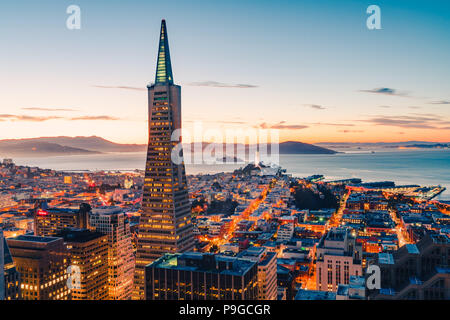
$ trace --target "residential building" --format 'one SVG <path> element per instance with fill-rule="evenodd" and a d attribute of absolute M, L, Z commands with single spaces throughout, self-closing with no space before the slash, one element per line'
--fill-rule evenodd
<path fill-rule="evenodd" d="M 290 241 L 294 233 L 294 224 L 290 223 L 286 223 L 288 224 L 281 225 L 278 231 L 277 236 L 277 242 L 285 242 Z"/>

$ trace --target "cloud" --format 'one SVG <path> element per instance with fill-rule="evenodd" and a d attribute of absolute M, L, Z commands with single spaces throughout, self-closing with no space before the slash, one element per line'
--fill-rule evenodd
<path fill-rule="evenodd" d="M 318 125 L 331 126 L 335 126 L 352 127 L 356 125 L 352 124 L 348 124 L 334 123 L 323 123 L 320 122 L 316 123 L 310 123 L 313 125 Z"/>
<path fill-rule="evenodd" d="M 21 110 L 38 111 L 70 111 L 68 112 L 75 111 L 79 111 L 75 109 L 65 108 L 52 108 L 34 107 L 25 107 L 20 109 L 23 109 Z"/>
<path fill-rule="evenodd" d="M 381 105 L 382 106 L 378 106 L 378 108 L 383 108 L 387 109 L 394 108 L 393 106 Z M 408 108 L 413 109 L 419 109 L 422 107 L 416 106 L 408 106 Z"/>
<path fill-rule="evenodd" d="M 4 114 L 0 114 L 0 120 L 3 121 L 7 120 L 14 121 L 21 121 L 38 122 L 42 122 L 50 120 L 61 119 L 62 119 L 62 117 L 54 116 L 38 116 L 20 115 Z"/>
<path fill-rule="evenodd" d="M 382 88 L 368 89 L 364 90 L 360 90 L 360 92 L 364 92 L 371 93 L 388 95 L 397 96 L 405 96 L 408 94 L 398 92 L 396 89 L 384 87 L 380 87 Z"/>
<path fill-rule="evenodd" d="M 441 100 L 439 101 L 433 101 L 429 103 L 432 104 L 441 104 L 443 105 L 450 104 L 450 101 L 446 100 Z"/>
<path fill-rule="evenodd" d="M 285 124 L 284 125 L 285 121 L 282 121 L 277 124 L 271 125 L 270 125 L 266 123 L 265 122 L 258 125 L 257 127 L 263 129 L 268 129 L 293 130 L 298 130 L 307 128 L 310 126 L 304 125 L 289 125 Z"/>
<path fill-rule="evenodd" d="M 219 120 L 217 121 L 210 121 L 212 122 L 224 124 L 248 124 L 248 122 L 242 121 L 229 121 L 223 120 Z"/>
<path fill-rule="evenodd" d="M 120 118 L 104 115 L 100 115 L 98 116 L 83 116 L 70 118 L 70 120 L 106 120 L 110 121 L 120 120 Z"/>
<path fill-rule="evenodd" d="M 327 109 L 327 108 L 321 105 L 313 104 L 308 104 L 304 105 L 314 109 L 321 110 Z"/>
<path fill-rule="evenodd" d="M 120 120 L 120 118 L 105 115 L 93 116 L 82 116 L 69 118 L 65 117 L 55 116 L 36 116 L 24 115 L 4 114 L 0 114 L 0 121 L 7 121 L 5 120 L 14 121 L 19 121 L 38 122 L 42 122 L 52 120 L 108 120 Z"/>
<path fill-rule="evenodd" d="M 212 87 L 221 88 L 255 88 L 259 87 L 257 85 L 247 84 L 230 84 L 213 81 L 205 81 L 203 82 L 196 82 L 188 83 L 189 86 Z"/>
<path fill-rule="evenodd" d="M 361 130 L 340 130 L 337 132 L 346 133 L 361 133 L 365 131 Z"/>
<path fill-rule="evenodd" d="M 97 85 L 93 85 L 93 87 L 107 89 L 121 89 L 128 90 L 141 91 L 145 91 L 148 89 L 140 87 L 124 86 L 113 86 Z"/>
<path fill-rule="evenodd" d="M 423 114 L 413 113 L 408 116 L 375 116 L 369 119 L 359 121 L 367 122 L 376 125 L 397 127 L 406 128 L 429 129 L 447 129 L 441 126 L 448 126 L 450 123 L 448 120 L 443 120 L 439 115 L 429 114 Z"/>

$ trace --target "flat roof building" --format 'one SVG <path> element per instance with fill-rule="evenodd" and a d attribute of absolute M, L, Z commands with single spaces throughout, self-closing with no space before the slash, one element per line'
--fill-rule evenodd
<path fill-rule="evenodd" d="M 38 236 L 54 236 L 64 229 L 67 228 L 74 228 L 87 229 L 89 226 L 89 212 L 92 210 L 88 204 L 81 204 L 79 209 L 61 208 L 36 208 L 34 216 L 34 234 Z"/>
<path fill-rule="evenodd" d="M 277 256 L 275 252 L 269 252 L 266 248 L 262 247 L 251 247 L 246 250 L 242 252 L 237 256 L 240 258 L 245 259 L 256 262 L 258 265 L 258 300 L 277 300 Z"/>
<path fill-rule="evenodd" d="M 145 271 L 146 295 L 147 300 L 258 300 L 257 271 L 257 263 L 246 259 L 218 255 L 206 253 L 189 252 L 191 253 L 173 254 L 167 254 L 154 262 L 146 266 Z"/>
<path fill-rule="evenodd" d="M 349 284 L 350 280 L 350 276 L 363 276 L 362 265 L 362 245 L 357 243 L 355 237 L 352 236 L 349 229 L 341 228 L 332 228 L 325 236 L 321 238 L 316 250 L 316 255 L 317 259 L 316 266 L 317 271 L 316 278 L 317 289 L 321 291 L 331 291 L 336 292 L 339 284 Z"/>
<path fill-rule="evenodd" d="M 8 238 L 7 243 L 21 279 L 21 299 L 28 300 L 70 300 L 71 296 L 70 290 L 67 286 L 67 281 L 68 277 L 67 270 L 69 266 L 69 253 L 64 243 L 63 238 L 53 237 L 44 237 L 28 235 L 21 235 L 15 238 Z"/>
<path fill-rule="evenodd" d="M 423 238 L 415 244 L 408 244 L 403 246 L 393 253 L 379 253 L 375 259 L 369 261 L 369 265 L 374 264 L 380 266 L 381 282 L 381 290 L 372 290 L 368 292 L 369 298 L 374 299 L 403 299 L 432 300 L 450 300 L 450 239 L 447 235 L 443 235 L 427 230 Z"/>

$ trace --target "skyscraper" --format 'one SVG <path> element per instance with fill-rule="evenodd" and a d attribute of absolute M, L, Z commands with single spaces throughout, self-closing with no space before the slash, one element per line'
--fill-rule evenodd
<path fill-rule="evenodd" d="M 34 215 L 34 232 L 36 236 L 54 236 L 66 228 L 77 228 L 84 229 L 88 228 L 89 216 L 91 209 L 90 204 L 82 203 L 79 209 L 57 208 L 47 208 L 46 206 L 37 208 Z"/>
<path fill-rule="evenodd" d="M 134 264 L 133 248 L 131 240 L 130 226 L 126 215 L 120 207 L 101 207 L 99 208 L 94 208 L 90 216 L 90 225 L 92 229 L 108 236 L 108 288 L 110 300 L 127 300 L 131 299 L 133 290 Z"/>
<path fill-rule="evenodd" d="M 146 294 L 145 296 L 147 300 L 258 300 L 258 277 L 257 262 L 246 259 L 217 255 L 209 253 L 190 252 L 179 254 L 167 254 L 145 267 Z"/>
<path fill-rule="evenodd" d="M 72 300 L 108 300 L 108 236 L 98 232 L 93 232 L 86 229 L 73 229 L 64 229 L 58 236 L 62 237 L 70 253 L 70 257 L 71 265 L 79 267 L 80 275 L 79 283 L 72 288 Z"/>
<path fill-rule="evenodd" d="M 277 300 L 277 257 L 275 252 L 268 252 L 267 248 L 261 247 L 251 247 L 241 253 L 237 256 L 242 259 L 245 259 L 256 262 L 258 267 L 257 270 L 258 296 L 259 300 Z"/>
<path fill-rule="evenodd" d="M 340 284 L 349 284 L 350 276 L 363 276 L 362 261 L 362 248 L 361 244 L 357 243 L 355 237 L 351 235 L 349 229 L 341 228 L 332 228 L 319 242 L 316 251 L 316 266 L 317 270 L 316 279 L 316 286 L 319 291 L 331 291 L 335 292 Z"/>
<path fill-rule="evenodd" d="M 17 270 L 20 274 L 21 282 L 21 299 L 26 300 L 71 300 L 71 293 L 67 285 L 68 275 L 66 271 L 70 263 L 69 258 L 69 253 L 64 243 L 62 238 L 54 237 L 43 237 L 28 235 L 21 235 L 14 238 L 8 238 L 7 243 L 16 266 Z"/>
<path fill-rule="evenodd" d="M 186 252 L 193 249 L 194 244 L 193 231 L 191 221 L 191 211 L 188 193 L 184 162 L 178 163 L 173 162 L 171 156 L 173 149 L 181 142 L 181 138 L 172 139 L 173 131 L 181 129 L 181 87 L 174 84 L 170 56 L 166 25 L 165 20 L 162 19 L 155 82 L 148 87 L 149 129 L 149 137 L 142 207 L 138 235 L 134 299 L 144 299 L 144 267 L 166 253 Z M 181 150 L 178 154 L 183 155 Z"/>

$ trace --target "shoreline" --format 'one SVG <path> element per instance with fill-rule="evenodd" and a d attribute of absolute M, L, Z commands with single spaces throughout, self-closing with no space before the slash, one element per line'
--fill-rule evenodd
<path fill-rule="evenodd" d="M 287 174 L 297 177 L 305 177 L 315 174 L 323 175 L 332 180 L 355 178 L 359 178 L 366 182 L 390 180 L 399 185 L 416 184 L 424 186 L 440 185 L 448 189 L 437 197 L 450 201 L 450 173 L 448 169 L 450 165 L 450 150 L 440 150 L 407 150 L 370 153 L 341 153 L 330 155 L 314 155 L 308 154 L 280 155 L 279 164 L 282 168 L 287 170 Z M 126 172 L 135 173 L 144 171 L 146 152 L 135 152 L 131 153 L 112 153 L 99 155 L 38 158 L 17 158 L 12 160 L 18 165 L 68 172 Z M 221 164 L 186 165 L 186 171 L 187 175 L 208 174 L 214 174 L 222 172 L 229 172 L 244 166 L 249 162 L 240 164 L 233 163 Z"/>

